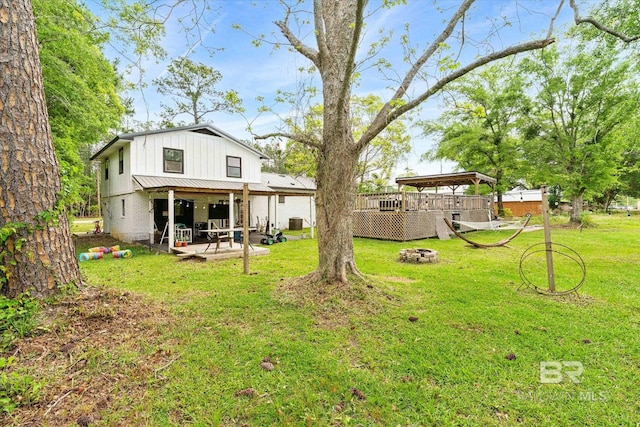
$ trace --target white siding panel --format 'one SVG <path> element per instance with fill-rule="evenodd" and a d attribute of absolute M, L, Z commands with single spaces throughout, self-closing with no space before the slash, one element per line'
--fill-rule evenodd
<path fill-rule="evenodd" d="M 236 143 L 223 138 L 186 131 L 179 131 L 138 137 L 132 142 L 131 146 L 134 153 L 131 159 L 136 159 L 136 163 L 132 170 L 134 174 L 157 176 L 177 176 L 173 174 L 163 173 L 163 148 L 184 149 L 184 173 L 182 177 L 188 178 L 260 183 L 261 162 L 257 155 Z M 242 158 L 242 172 L 244 176 L 240 179 L 226 177 L 226 156 L 233 156 Z"/>

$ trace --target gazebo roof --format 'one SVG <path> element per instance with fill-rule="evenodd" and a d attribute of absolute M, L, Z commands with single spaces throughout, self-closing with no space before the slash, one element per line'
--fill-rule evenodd
<path fill-rule="evenodd" d="M 462 185 L 476 185 L 476 191 L 479 184 L 484 183 L 493 186 L 497 181 L 496 179 L 484 174 L 474 171 L 464 172 L 444 174 L 421 176 L 406 177 L 396 178 L 396 183 L 399 187 L 403 185 L 416 187 L 420 191 L 426 188 L 445 186 L 449 187 L 453 190 Z"/>

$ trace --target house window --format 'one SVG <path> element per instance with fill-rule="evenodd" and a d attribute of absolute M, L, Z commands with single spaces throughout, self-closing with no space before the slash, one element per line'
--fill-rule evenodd
<path fill-rule="evenodd" d="M 176 149 L 164 148 L 163 156 L 164 164 L 164 173 L 183 173 L 183 150 Z"/>
<path fill-rule="evenodd" d="M 226 156 L 227 166 L 227 177 L 242 178 L 241 167 L 241 157 Z"/>
<path fill-rule="evenodd" d="M 285 202 L 285 195 L 279 195 L 278 197 L 278 201 L 280 204 L 284 204 Z"/>
<path fill-rule="evenodd" d="M 106 163 L 105 161 L 104 172 L 104 179 L 107 180 L 109 179 L 109 160 L 107 159 Z"/>
<path fill-rule="evenodd" d="M 118 154 L 119 174 L 123 174 L 124 172 L 124 156 L 123 152 L 124 152 L 123 148 L 120 148 Z"/>
<path fill-rule="evenodd" d="M 125 199 L 121 199 L 121 211 L 122 217 L 125 217 L 125 212 L 126 214 L 125 207 Z"/>

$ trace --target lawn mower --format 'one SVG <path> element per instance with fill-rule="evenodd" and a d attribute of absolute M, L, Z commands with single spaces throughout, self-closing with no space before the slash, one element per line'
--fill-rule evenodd
<path fill-rule="evenodd" d="M 274 244 L 275 243 L 283 243 L 287 241 L 287 239 L 278 228 L 273 228 L 273 234 L 265 233 L 264 236 L 266 236 L 261 239 L 261 244 L 270 245 Z"/>

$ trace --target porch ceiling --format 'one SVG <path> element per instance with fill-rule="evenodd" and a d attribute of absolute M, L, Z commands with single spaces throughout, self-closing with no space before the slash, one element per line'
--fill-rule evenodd
<path fill-rule="evenodd" d="M 172 190 L 186 192 L 196 192 L 216 194 L 242 193 L 244 183 L 240 182 L 220 181 L 214 180 L 194 179 L 179 177 L 162 177 L 154 176 L 134 175 L 133 178 L 142 190 L 157 191 L 163 191 Z M 249 183 L 249 192 L 252 194 L 262 194 L 267 195 L 277 193 L 273 189 L 260 183 Z"/>

